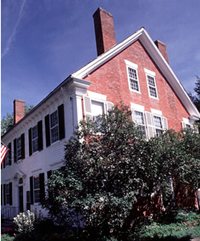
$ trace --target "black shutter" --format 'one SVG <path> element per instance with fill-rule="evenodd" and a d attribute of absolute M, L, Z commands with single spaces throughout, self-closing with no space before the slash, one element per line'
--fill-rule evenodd
<path fill-rule="evenodd" d="M 9 160 L 9 165 L 13 164 L 12 163 L 12 154 L 11 156 L 12 150 L 11 143 L 9 143 L 8 146 L 9 150 L 10 150 L 8 154 Z"/>
<path fill-rule="evenodd" d="M 25 157 L 25 136 L 24 132 L 21 136 L 21 158 L 24 159 Z"/>
<path fill-rule="evenodd" d="M 50 146 L 51 142 L 50 144 L 50 125 L 49 120 L 49 116 L 48 114 L 45 118 L 45 125 L 46 139 L 46 147 Z"/>
<path fill-rule="evenodd" d="M 29 131 L 29 156 L 33 155 L 32 154 L 32 128 L 30 128 Z"/>
<path fill-rule="evenodd" d="M 52 174 L 52 170 L 51 170 L 47 172 L 47 178 L 49 179 L 50 178 Z"/>
<path fill-rule="evenodd" d="M 65 131 L 64 116 L 64 106 L 63 104 L 59 106 L 58 109 L 59 125 L 59 138 L 60 140 L 65 138 Z"/>
<path fill-rule="evenodd" d="M 44 173 L 40 173 L 42 174 L 39 174 L 40 186 L 40 202 L 41 202 L 43 198 L 44 200 L 45 194 L 45 188 L 44 177 Z"/>
<path fill-rule="evenodd" d="M 39 121 L 37 125 L 38 127 L 38 149 L 39 151 L 43 150 L 43 136 L 42 125 L 42 121 L 43 120 Z"/>
<path fill-rule="evenodd" d="M 9 204 L 12 205 L 12 182 L 10 182 L 9 185 L 9 198 L 10 196 L 9 200 Z"/>
<path fill-rule="evenodd" d="M 51 170 L 47 172 L 47 178 L 49 179 L 50 178 L 52 174 L 52 170 Z M 53 193 L 52 192 L 48 192 L 49 198 L 52 198 L 53 197 Z"/>
<path fill-rule="evenodd" d="M 4 199 L 4 205 L 6 205 L 6 185 L 4 183 L 3 187 Z"/>
<path fill-rule="evenodd" d="M 33 198 L 33 176 L 31 176 L 30 179 L 30 192 L 31 200 L 31 204 L 33 204 L 34 203 Z"/>
<path fill-rule="evenodd" d="M 18 140 L 14 139 L 14 162 L 17 162 L 17 141 Z"/>

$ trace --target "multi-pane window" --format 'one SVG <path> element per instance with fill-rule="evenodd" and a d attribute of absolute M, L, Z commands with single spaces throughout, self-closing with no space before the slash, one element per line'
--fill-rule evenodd
<path fill-rule="evenodd" d="M 163 132 L 163 126 L 161 117 L 157 116 L 153 116 L 154 120 L 155 129 L 156 133 L 156 136 L 160 136 Z"/>
<path fill-rule="evenodd" d="M 132 91 L 139 92 L 140 94 L 140 88 L 138 74 L 137 68 L 138 70 L 138 65 L 131 62 L 127 60 L 125 60 L 125 61 L 127 68 L 127 72 L 129 85 L 129 89 Z"/>
<path fill-rule="evenodd" d="M 34 178 L 33 176 L 33 185 L 34 199 L 34 203 L 36 203 L 40 202 L 40 181 L 39 176 L 35 176 Z"/>
<path fill-rule="evenodd" d="M 37 125 L 33 127 L 32 130 L 32 151 L 35 152 L 38 150 L 38 126 Z"/>
<path fill-rule="evenodd" d="M 51 139 L 51 143 L 56 142 L 59 138 L 59 127 L 58 116 L 58 112 L 57 110 L 51 114 L 50 117 L 50 125 Z"/>
<path fill-rule="evenodd" d="M 158 97 L 156 87 L 155 78 L 151 76 L 147 76 L 148 83 L 149 89 L 149 93 L 151 97 L 155 97 L 156 99 Z"/>
<path fill-rule="evenodd" d="M 128 67 L 129 80 L 130 88 L 135 91 L 139 91 L 139 84 L 137 75 L 137 71 L 135 69 Z"/>
<path fill-rule="evenodd" d="M 144 113 L 139 111 L 134 111 L 135 116 L 135 120 L 138 126 L 138 127 L 143 134 L 145 138 L 146 136 L 146 131 L 145 124 Z"/>
<path fill-rule="evenodd" d="M 17 156 L 17 160 L 20 160 L 22 156 L 22 145 L 21 138 L 20 136 L 17 140 L 17 154 L 16 152 Z"/>
<path fill-rule="evenodd" d="M 9 204 L 10 202 L 10 193 L 11 189 L 10 191 L 10 186 L 11 185 L 7 184 L 5 186 L 5 198 L 6 204 Z"/>

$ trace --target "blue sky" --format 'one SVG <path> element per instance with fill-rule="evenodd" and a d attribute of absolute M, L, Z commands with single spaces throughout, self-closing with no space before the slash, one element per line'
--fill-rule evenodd
<path fill-rule="evenodd" d="M 23 99 L 27 105 L 36 105 L 54 89 L 59 84 L 72 73 L 80 68 L 92 60 L 97 56 L 95 38 L 93 19 L 92 15 L 99 6 L 113 14 L 116 38 L 118 43 L 126 38 L 142 27 L 144 27 L 154 41 L 159 40 L 166 43 L 169 61 L 172 68 L 186 90 L 193 92 L 195 85 L 196 75 L 200 75 L 200 0 L 89 0 L 1 0 L 1 113 L 1 118 L 8 112 L 13 113 L 13 99 Z"/>

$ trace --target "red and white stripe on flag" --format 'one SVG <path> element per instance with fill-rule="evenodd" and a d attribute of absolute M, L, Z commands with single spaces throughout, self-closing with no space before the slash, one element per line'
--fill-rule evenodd
<path fill-rule="evenodd" d="M 9 151 L 9 148 L 2 144 L 1 145 L 1 164 L 2 164 L 5 158 Z"/>

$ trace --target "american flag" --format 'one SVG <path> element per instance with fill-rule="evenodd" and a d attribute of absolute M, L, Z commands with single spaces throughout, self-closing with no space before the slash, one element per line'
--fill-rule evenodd
<path fill-rule="evenodd" d="M 9 151 L 9 149 L 10 148 L 6 147 L 6 144 L 5 146 L 2 142 L 1 145 L 1 164 L 2 164 L 5 158 Z"/>

